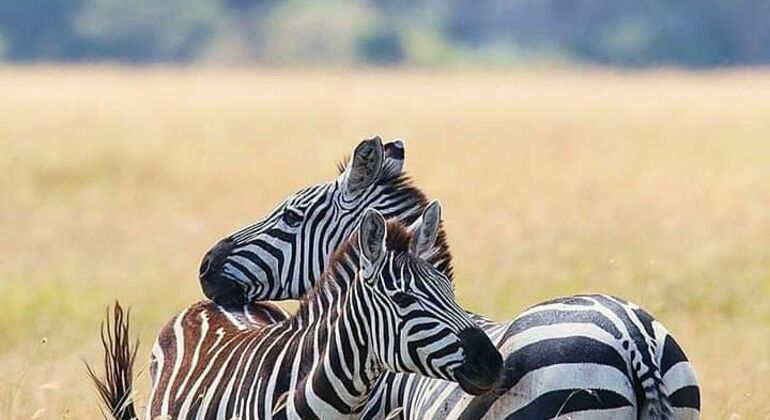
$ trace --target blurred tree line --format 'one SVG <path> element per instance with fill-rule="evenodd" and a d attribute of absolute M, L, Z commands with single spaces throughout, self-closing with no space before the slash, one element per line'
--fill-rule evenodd
<path fill-rule="evenodd" d="M 580 61 L 635 67 L 666 65 L 701 67 L 770 64 L 770 0 L 380 0 L 0 0 L 0 59 L 19 62 L 42 61 L 114 61 L 135 63 L 207 61 L 212 62 L 259 62 L 273 64 L 439 64 L 462 63 L 503 64 L 535 60 Z"/>

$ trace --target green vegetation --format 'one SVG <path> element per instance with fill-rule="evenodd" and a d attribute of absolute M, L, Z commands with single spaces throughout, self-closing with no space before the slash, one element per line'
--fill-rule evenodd
<path fill-rule="evenodd" d="M 603 1 L 523 0 L 437 1 L 371 0 L 355 1 L 333 0 L 131 0 L 6 0 L 0 3 L 0 56 L 10 61 L 118 61 L 131 63 L 186 62 L 242 63 L 247 62 L 287 65 L 307 64 L 440 65 L 450 64 L 499 65 L 535 61 L 573 61 L 632 67 L 666 66 L 707 67 L 770 64 L 770 0 L 693 0 Z"/>

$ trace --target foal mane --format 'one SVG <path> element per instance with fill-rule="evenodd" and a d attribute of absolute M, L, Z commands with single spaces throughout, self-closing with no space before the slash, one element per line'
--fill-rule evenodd
<path fill-rule="evenodd" d="M 317 282 L 306 294 L 299 299 L 300 306 L 291 319 L 293 325 L 297 326 L 304 325 L 310 317 L 310 307 L 319 295 L 329 294 L 338 298 L 347 291 L 351 284 L 347 279 L 355 279 L 360 260 L 357 244 L 358 229 L 356 230 L 335 250 L 330 259 L 326 269 Z M 386 249 L 390 252 L 394 252 L 398 254 L 409 252 L 409 247 L 413 234 L 401 222 L 389 219 L 386 223 L 387 234 L 386 241 Z M 438 269 L 452 282 L 451 257 L 443 230 L 440 230 L 435 245 L 437 249 L 426 261 Z"/>

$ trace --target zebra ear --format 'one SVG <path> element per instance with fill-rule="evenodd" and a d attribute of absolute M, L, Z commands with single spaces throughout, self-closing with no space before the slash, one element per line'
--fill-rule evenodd
<path fill-rule="evenodd" d="M 418 222 L 415 227 L 410 244 L 410 251 L 414 254 L 423 258 L 429 256 L 437 238 L 441 219 L 441 206 L 438 200 L 434 200 L 425 208 Z"/>
<path fill-rule="evenodd" d="M 354 193 L 371 185 L 378 177 L 383 167 L 384 151 L 382 142 L 379 136 L 362 141 L 356 148 L 344 174 L 344 187 L 347 193 Z"/>
<path fill-rule="evenodd" d="M 405 158 L 405 151 L 403 143 L 401 140 L 395 140 L 391 142 L 384 144 L 384 153 L 383 174 L 387 176 L 397 176 L 402 172 Z"/>
<path fill-rule="evenodd" d="M 376 210 L 369 208 L 365 212 L 361 221 L 358 234 L 358 243 L 362 258 L 361 267 L 364 272 L 364 278 L 371 278 L 381 265 L 384 259 L 386 252 L 386 223 L 382 215 Z"/>

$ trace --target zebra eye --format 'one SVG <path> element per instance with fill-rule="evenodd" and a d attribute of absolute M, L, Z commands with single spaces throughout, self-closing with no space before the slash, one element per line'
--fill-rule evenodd
<path fill-rule="evenodd" d="M 394 302 L 400 306 L 408 306 L 417 302 L 417 300 L 415 297 L 404 292 L 396 292 L 392 298 Z"/>
<path fill-rule="evenodd" d="M 282 216 L 283 221 L 288 225 L 292 227 L 298 226 L 302 221 L 302 215 L 292 209 L 286 208 L 283 213 Z"/>

